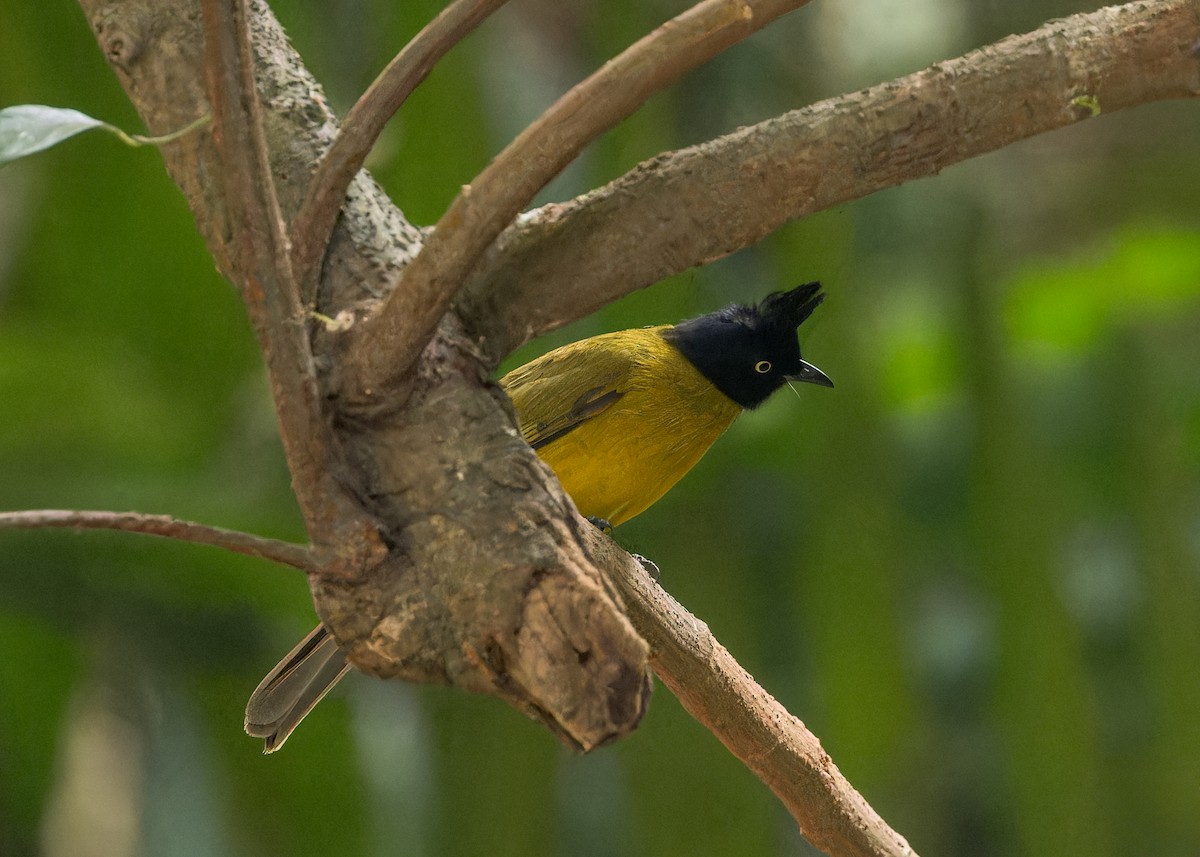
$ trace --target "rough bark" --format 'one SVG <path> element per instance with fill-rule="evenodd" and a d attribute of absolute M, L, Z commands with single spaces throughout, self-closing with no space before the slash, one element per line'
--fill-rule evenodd
<path fill-rule="evenodd" d="M 449 683 L 502 697 L 583 750 L 620 736 L 636 725 L 648 697 L 647 638 L 655 646 L 654 665 L 691 710 L 783 798 L 814 843 L 844 854 L 909 854 L 909 849 L 845 782 L 804 726 L 777 706 L 707 634 L 687 633 L 693 618 L 669 608 L 653 588 L 632 582 L 629 558 L 581 522 L 553 477 L 516 433 L 507 401 L 486 378 L 503 353 L 528 337 L 579 316 L 627 291 L 751 243 L 786 220 L 944 167 L 952 162 L 1091 115 L 1074 97 L 1090 95 L 1107 111 L 1148 100 L 1194 94 L 1198 87 L 1192 45 L 1200 39 L 1200 2 L 1155 0 L 1072 18 L 917 75 L 762 123 L 704 147 L 662 156 L 601 191 L 526 218 L 496 241 L 463 290 L 471 265 L 455 257 L 459 278 L 437 297 L 458 293 L 454 312 L 440 315 L 431 340 L 415 325 L 416 366 L 381 397 L 355 372 L 364 339 L 317 320 L 344 312 L 353 332 L 394 289 L 425 240 L 363 172 L 353 180 L 319 278 L 307 290 L 288 275 L 273 228 L 294 218 L 337 126 L 323 98 L 262 2 L 250 16 L 261 115 L 275 199 L 230 180 L 231 134 L 257 111 L 204 69 L 228 62 L 202 46 L 200 6 L 210 31 L 241 13 L 237 0 L 80 0 L 111 63 L 152 133 L 179 128 L 218 106 L 217 134 L 197 134 L 166 147 L 163 155 L 222 271 L 242 289 L 266 351 L 282 342 L 281 359 L 267 355 L 290 464 L 318 561 L 310 580 L 318 612 L 357 666 L 380 675 Z M 257 293 L 263 289 L 294 294 L 272 304 Z M 263 254 L 245 244 L 263 236 L 274 244 Z"/>
<path fill-rule="evenodd" d="M 378 411 L 342 418 L 334 381 L 343 340 L 278 301 L 255 320 L 265 350 L 288 337 L 279 328 L 309 330 L 313 347 L 268 364 L 297 496 L 316 498 L 301 506 L 323 569 L 309 576 L 318 612 L 359 667 L 385 677 L 447 683 L 497 695 L 542 721 L 573 746 L 588 750 L 634 728 L 650 693 L 646 648 L 571 529 L 581 525 L 551 474 L 520 440 L 505 400 L 490 384 L 469 344 L 448 317 L 400 399 L 379 403 Z M 213 109 L 207 79 L 201 14 L 197 2 L 83 1 L 102 48 L 150 129 L 177 127 Z M 271 174 L 283 219 L 294 217 L 318 160 L 337 130 L 331 112 L 265 5 L 256 3 L 250 19 Z M 252 255 L 270 224 L 245 222 L 231 172 L 228 124 L 168 146 L 163 155 L 222 271 L 241 288 L 253 318 L 266 290 L 281 291 L 289 286 Z M 368 305 L 391 289 L 423 238 L 364 173 L 353 183 L 316 294 L 303 296 L 321 314 Z M 322 391 L 319 426 L 307 422 L 305 392 L 296 385 L 314 373 Z M 296 457 L 322 460 L 324 473 L 296 467 Z M 332 495 L 343 500 L 332 514 L 320 504 Z M 361 532 L 362 521 L 373 521 L 373 532 Z"/>
<path fill-rule="evenodd" d="M 842 774 L 814 734 L 765 690 L 712 635 L 707 625 L 688 612 L 648 574 L 641 564 L 597 535 L 592 537 L 594 549 L 625 596 L 632 622 L 651 646 L 653 668 L 691 715 L 710 729 L 722 743 L 774 792 L 795 819 L 810 844 L 832 855 L 873 855 L 877 857 L 911 857 L 915 853 L 905 838 L 892 829 Z"/>
<path fill-rule="evenodd" d="M 655 157 L 607 185 L 566 203 L 547 205 L 510 226 L 489 251 L 460 297 L 460 310 L 489 356 L 497 360 L 525 341 L 592 312 L 619 297 L 752 244 L 789 221 L 916 179 L 936 174 L 948 166 L 1046 132 L 1156 100 L 1193 97 L 1200 93 L 1200 67 L 1193 49 L 1200 37 L 1200 4 L 1189 2 L 1137 2 L 1052 21 L 1029 33 L 1016 35 L 905 77 L 807 106 L 708 142 Z"/>
<path fill-rule="evenodd" d="M 426 341 L 482 255 L 498 235 L 551 179 L 576 157 L 586 144 L 640 107 L 651 95 L 708 59 L 808 0 L 701 0 L 614 57 L 564 95 L 502 150 L 451 202 L 419 256 L 405 275 L 404 289 L 395 290 L 375 312 L 352 331 L 355 345 L 344 354 L 348 372 L 343 389 L 356 403 L 387 394 L 405 376 L 421 344 Z"/>

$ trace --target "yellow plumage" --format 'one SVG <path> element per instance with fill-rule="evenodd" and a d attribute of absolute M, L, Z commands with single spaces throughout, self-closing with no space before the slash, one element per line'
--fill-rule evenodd
<path fill-rule="evenodd" d="M 660 335 L 665 326 L 608 333 L 564 346 L 510 372 L 499 381 L 513 401 L 524 437 L 554 471 L 583 516 L 603 518 L 615 526 L 639 514 L 663 496 L 696 463 L 743 409 L 720 391 Z"/>
<path fill-rule="evenodd" d="M 771 294 L 754 306 L 736 305 L 673 325 L 621 331 L 593 337 L 555 350 L 507 374 L 500 382 L 514 402 L 523 437 L 554 471 L 582 514 L 618 525 L 647 509 L 689 471 L 742 411 L 763 404 L 784 382 L 795 381 L 833 387 L 829 377 L 801 357 L 796 330 L 823 300 L 818 282 Z M 264 738 L 267 753 L 278 748 L 305 715 L 350 667 L 327 628 L 319 624 L 256 688 L 246 708 L 246 731 Z"/>

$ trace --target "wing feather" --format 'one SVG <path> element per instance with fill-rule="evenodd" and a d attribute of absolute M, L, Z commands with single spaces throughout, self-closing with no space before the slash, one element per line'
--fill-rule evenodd
<path fill-rule="evenodd" d="M 563 346 L 512 371 L 499 381 L 512 399 L 518 415 L 522 436 L 536 450 L 554 442 L 614 405 L 628 392 L 630 379 L 642 353 L 637 341 L 648 333 L 649 329 L 605 334 Z"/>

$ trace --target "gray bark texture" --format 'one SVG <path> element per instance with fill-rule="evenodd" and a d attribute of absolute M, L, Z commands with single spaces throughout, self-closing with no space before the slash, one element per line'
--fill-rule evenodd
<path fill-rule="evenodd" d="M 653 667 L 690 710 L 781 797 L 814 845 L 837 854 L 907 854 L 912 852 L 847 783 L 814 737 L 746 674 L 703 626 L 650 581 L 639 565 L 578 515 L 553 476 L 518 435 L 508 400 L 488 378 L 500 359 L 522 342 L 662 278 L 748 246 L 785 222 L 1049 130 L 1147 101 L 1195 96 L 1200 86 L 1194 47 L 1200 39 L 1199 0 L 1148 0 L 1064 19 L 898 80 L 801 109 L 693 148 L 662 155 L 593 193 L 496 225 L 470 259 L 455 258 L 457 221 L 447 216 L 434 232 L 450 269 L 467 271 L 459 283 L 405 277 L 431 234 L 410 224 L 365 172 L 353 178 L 320 270 L 293 272 L 287 233 L 338 130 L 336 119 L 264 2 L 231 0 L 79 0 L 104 53 L 152 134 L 169 133 L 211 112 L 212 127 L 164 147 L 164 159 L 221 271 L 241 290 L 266 360 L 293 482 L 312 544 L 309 579 L 317 611 L 356 667 L 380 676 L 444 683 L 498 696 L 545 724 L 573 748 L 588 750 L 633 730 L 646 707 Z M 706 0 L 693 18 L 701 35 L 713 32 L 702 12 L 740 32 L 799 2 Z M 494 169 L 474 192 L 489 200 L 506 173 Z M 686 68 L 676 58 L 663 62 L 663 83 Z M 649 36 L 668 46 L 688 25 Z M 450 212 L 471 212 L 468 188 Z M 390 355 L 412 352 L 413 358 L 388 369 Z M 432 336 L 413 321 L 433 317 Z M 525 175 L 520 192 L 537 192 Z M 414 304 L 397 313 L 396 297 Z"/>

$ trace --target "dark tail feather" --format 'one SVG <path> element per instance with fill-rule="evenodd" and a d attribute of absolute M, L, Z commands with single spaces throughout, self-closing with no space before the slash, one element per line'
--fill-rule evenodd
<path fill-rule="evenodd" d="M 265 738 L 265 752 L 270 754 L 282 746 L 290 734 L 306 715 L 341 678 L 349 668 L 346 658 L 322 623 L 309 633 L 262 681 L 252 694 L 246 707 L 245 730 L 250 736 Z"/>

